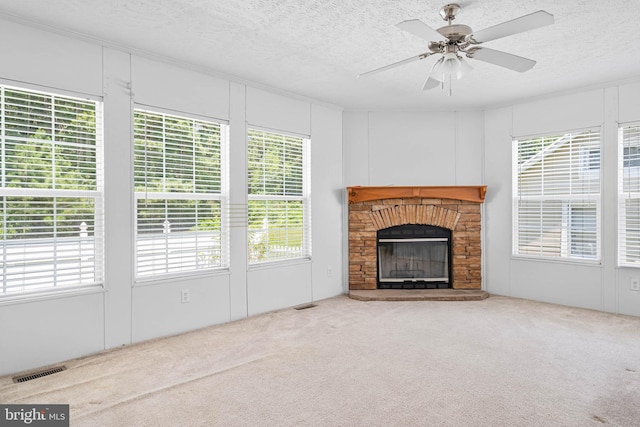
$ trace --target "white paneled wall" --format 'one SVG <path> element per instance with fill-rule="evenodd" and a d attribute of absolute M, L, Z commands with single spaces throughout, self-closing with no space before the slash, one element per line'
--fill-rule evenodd
<path fill-rule="evenodd" d="M 62 296 L 58 298 L 36 300 L 19 304 L 0 305 L 0 321 L 3 326 L 0 336 L 0 375 L 41 366 L 100 351 L 104 348 L 105 313 L 103 293 L 93 293 Z"/>
<path fill-rule="evenodd" d="M 312 230 L 312 283 L 321 282 L 326 286 L 312 288 L 312 295 L 314 300 L 321 299 L 346 292 L 347 288 L 346 282 L 342 280 L 341 270 L 343 255 L 342 250 L 336 250 L 333 244 L 333 236 L 341 236 L 343 227 L 342 217 L 338 217 L 334 214 L 343 204 L 343 198 L 345 193 L 343 189 L 342 162 L 335 162 L 336 157 L 342 159 L 342 147 L 330 142 L 336 140 L 342 140 L 342 112 L 316 105 L 312 105 L 311 128 L 313 136 L 311 151 L 311 162 L 312 178 L 311 182 Z"/>
<path fill-rule="evenodd" d="M 126 53 L 104 48 L 104 62 L 110 66 L 105 69 L 104 78 L 104 140 L 105 171 L 117 171 L 117 173 L 105 173 L 105 271 L 108 277 L 105 283 L 105 317 L 111 320 L 105 324 L 105 348 L 111 348 L 130 343 L 132 334 L 131 316 L 122 313 L 130 314 L 132 305 L 132 290 L 134 270 L 134 249 L 131 236 L 134 236 L 133 215 L 133 178 L 131 158 L 133 152 L 131 107 L 132 103 L 130 84 L 130 55 Z"/>
<path fill-rule="evenodd" d="M 400 112 L 344 112 L 343 138 L 344 142 L 345 185 L 480 185 L 482 180 L 482 164 L 480 160 L 483 148 L 483 112 L 424 112 L 420 111 Z"/>
<path fill-rule="evenodd" d="M 484 115 L 476 112 L 456 112 L 455 117 L 455 185 L 478 185 L 483 182 L 483 169 L 478 160 L 483 158 L 483 152 L 484 148 L 482 131 L 484 124 Z"/>
<path fill-rule="evenodd" d="M 298 305 L 312 300 L 311 271 L 311 263 L 307 262 L 281 264 L 274 268 L 252 268 L 248 273 L 248 307 L 249 315 L 254 315 L 284 307 Z"/>
<path fill-rule="evenodd" d="M 185 64 L 169 63 L 22 25 L 1 21 L 0 39 L 13 42 L 0 44 L 0 81 L 4 84 L 29 87 L 52 92 L 98 96 L 104 101 L 105 173 L 105 278 L 104 291 L 60 294 L 54 297 L 0 302 L 0 375 L 19 372 L 124 345 L 238 319 L 254 314 L 338 295 L 345 292 L 341 274 L 342 250 L 342 111 L 338 108 L 249 86 L 215 76 Z M 231 215 L 231 264 L 229 269 L 213 274 L 135 283 L 133 261 L 134 233 L 132 165 L 132 112 L 137 104 L 145 108 L 219 119 L 229 123 L 230 135 L 229 159 Z M 312 260 L 290 264 L 280 263 L 251 269 L 247 263 L 246 184 L 246 123 L 311 136 L 312 231 L 323 238 L 312 239 Z M 189 289 L 190 303 L 181 303 L 182 289 Z"/>
<path fill-rule="evenodd" d="M 370 114 L 369 131 L 369 173 L 372 185 L 453 185 L 455 181 L 455 156 L 456 150 L 455 113 L 434 113 L 408 112 L 386 113 L 376 112 Z M 416 184 L 422 182 L 426 184 Z"/>
<path fill-rule="evenodd" d="M 229 119 L 229 112 L 230 82 L 201 73 L 168 64 L 159 65 L 157 61 L 133 56 L 131 60 L 131 71 L 132 93 L 134 102 L 145 105 L 225 120 Z"/>
<path fill-rule="evenodd" d="M 626 84 L 615 88 L 618 96 L 619 106 L 619 115 L 618 120 L 620 123 L 633 122 L 640 120 L 640 83 L 636 83 L 634 84 Z"/>
<path fill-rule="evenodd" d="M 135 286 L 133 290 L 132 315 L 132 339 L 134 343 L 162 336 L 173 335 L 183 332 L 225 322 L 230 320 L 229 297 L 229 274 L 223 274 L 210 277 L 189 278 L 182 280 L 165 281 L 150 285 Z M 182 289 L 188 289 L 190 303 L 180 303 Z"/>
<path fill-rule="evenodd" d="M 592 90 L 571 95 L 567 95 L 556 98 L 551 98 L 513 105 L 513 119 L 512 129 L 514 137 L 520 137 L 544 134 L 549 134 L 569 130 L 583 129 L 589 127 L 600 126 L 603 122 L 603 90 Z"/>
<path fill-rule="evenodd" d="M 17 82 L 40 85 L 94 95 L 103 95 L 103 62 L 101 46 L 69 38 L 56 34 L 42 32 L 13 22 L 2 20 L 0 27 L 0 52 L 3 59 L 0 64 L 0 78 L 13 80 Z"/>
<path fill-rule="evenodd" d="M 247 271 L 248 247 L 247 243 L 248 231 L 246 226 L 247 220 L 247 197 L 246 193 L 247 183 L 246 168 L 236 167 L 229 169 L 230 189 L 230 270 L 234 273 L 229 277 L 230 283 L 229 300 L 230 308 L 230 320 L 236 320 L 248 316 Z M 230 164 L 237 165 L 247 165 L 246 138 L 246 86 L 231 82 L 230 91 L 230 121 L 235 125 L 230 128 L 230 145 L 229 150 Z"/>
<path fill-rule="evenodd" d="M 359 111 L 345 111 L 343 114 L 343 163 L 343 169 L 344 183 L 345 187 L 360 185 L 372 185 L 369 176 L 369 117 L 370 113 Z"/>
<path fill-rule="evenodd" d="M 485 143 L 484 163 L 485 175 L 484 184 L 488 187 L 485 201 L 484 214 L 484 247 L 483 254 L 485 268 L 483 274 L 485 288 L 488 292 L 503 295 L 511 295 L 510 265 L 511 251 L 511 226 L 512 212 L 511 189 L 511 168 L 505 166 L 510 164 L 512 160 L 511 148 L 512 122 L 512 108 L 504 108 L 497 110 L 490 110 L 485 113 Z"/>
<path fill-rule="evenodd" d="M 259 89 L 248 87 L 246 101 L 246 120 L 249 125 L 268 128 L 283 131 L 295 133 L 302 135 L 310 135 L 311 123 L 311 106 L 309 103 L 275 94 Z"/>

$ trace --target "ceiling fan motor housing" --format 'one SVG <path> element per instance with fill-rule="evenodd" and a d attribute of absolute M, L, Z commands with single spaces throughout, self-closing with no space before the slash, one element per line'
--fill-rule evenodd
<path fill-rule="evenodd" d="M 461 24 L 456 24 L 454 25 L 448 25 L 437 29 L 437 32 L 452 42 L 464 41 L 467 36 L 473 33 L 473 30 L 469 26 Z"/>

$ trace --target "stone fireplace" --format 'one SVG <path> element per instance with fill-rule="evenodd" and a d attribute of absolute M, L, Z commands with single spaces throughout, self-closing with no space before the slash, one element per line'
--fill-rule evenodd
<path fill-rule="evenodd" d="M 387 187 L 348 187 L 349 215 L 349 290 L 401 289 L 440 289 L 445 288 L 473 290 L 481 289 L 481 208 L 486 192 L 486 186 L 424 187 L 410 187 L 391 186 Z"/>

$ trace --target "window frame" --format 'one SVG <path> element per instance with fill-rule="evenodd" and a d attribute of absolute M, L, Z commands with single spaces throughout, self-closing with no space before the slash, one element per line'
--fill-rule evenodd
<path fill-rule="evenodd" d="M 310 159 L 311 141 L 311 136 L 288 131 L 247 124 L 246 130 L 247 174 L 247 264 L 249 269 L 261 268 L 282 263 L 289 264 L 309 261 L 312 257 L 311 244 L 311 190 L 310 186 L 311 178 L 311 163 Z M 278 195 L 250 194 L 249 181 L 250 170 L 249 149 L 251 131 L 261 132 L 286 137 L 297 138 L 301 140 L 302 152 L 302 175 L 301 182 L 302 188 L 301 195 Z M 256 260 L 251 259 L 251 242 L 250 205 L 251 201 L 280 201 L 301 202 L 302 208 L 302 236 L 299 256 L 284 257 Z"/>
<path fill-rule="evenodd" d="M 630 147 L 625 139 L 624 133 L 625 129 L 635 129 L 636 137 L 640 138 L 640 122 L 627 122 L 618 124 L 617 141 L 617 169 L 618 173 L 617 180 L 617 230 L 616 234 L 617 262 L 617 267 L 634 268 L 640 268 L 640 243 L 634 248 L 637 253 L 635 261 L 628 258 L 627 255 L 632 248 L 626 242 L 628 237 L 626 228 L 629 221 L 629 216 L 627 215 L 626 202 L 631 201 L 636 201 L 640 206 L 640 165 L 631 165 L 632 161 L 636 162 L 640 161 L 640 143 L 635 147 Z M 624 191 L 625 172 L 633 175 L 634 183 L 638 187 L 637 191 Z M 624 150 L 627 148 L 637 148 L 633 159 L 629 160 L 629 166 L 625 166 L 625 151 L 630 155 L 630 150 Z M 640 223 L 640 207 L 636 208 L 639 213 L 632 218 Z"/>
<path fill-rule="evenodd" d="M 0 80 L 0 154 L 2 165 L 0 172 L 0 217 L 6 230 L 6 199 L 10 197 L 22 198 L 51 198 L 53 212 L 51 233 L 53 237 L 43 239 L 52 241 L 53 249 L 39 253 L 54 253 L 51 259 L 38 258 L 43 264 L 50 280 L 31 284 L 13 285 L 23 287 L 18 291 L 7 291 L 7 259 L 6 242 L 11 239 L 0 238 L 0 261 L 3 279 L 0 283 L 0 302 L 45 297 L 71 293 L 84 293 L 104 290 L 105 251 L 104 184 L 104 107 L 102 97 L 23 83 L 17 84 Z M 50 139 L 43 139 L 51 148 L 50 174 L 51 183 L 48 187 L 6 186 L 7 166 L 6 162 L 7 145 L 21 141 L 28 143 L 34 139 L 35 133 L 22 137 L 7 135 L 5 106 L 7 90 L 48 98 L 51 106 L 50 114 L 41 116 L 51 120 Z M 91 108 L 83 111 L 91 111 L 93 115 L 92 121 L 86 123 L 94 129 L 89 138 L 89 143 L 64 141 L 60 127 L 64 122 L 58 120 L 60 107 L 56 108 L 56 101 L 61 99 L 83 105 L 91 104 Z M 79 225 L 77 241 L 80 249 L 75 255 L 59 247 L 66 238 L 73 243 L 73 236 L 67 236 L 61 221 L 65 221 L 58 214 L 60 198 L 91 200 L 92 221 L 89 225 L 84 221 Z M 77 183 L 76 188 L 68 188 L 69 182 L 57 189 L 57 174 L 65 169 L 58 169 L 57 156 L 58 150 L 66 147 L 76 151 L 73 161 L 92 165 L 86 171 L 93 175 L 92 189 L 83 188 L 73 177 L 66 180 Z M 65 270 L 64 263 L 78 258 L 78 281 L 67 283 L 59 278 L 59 272 Z M 33 254 L 29 247 L 38 246 L 38 242 L 24 243 L 24 253 Z M 75 132 L 72 137 L 86 142 L 86 134 Z M 39 236 L 27 240 L 43 240 Z M 78 211 L 65 215 L 73 217 Z M 82 252 L 88 243 L 88 252 Z M 91 268 L 85 271 L 88 261 Z M 85 281 L 84 277 L 93 277 Z"/>
<path fill-rule="evenodd" d="M 132 132 L 133 202 L 133 224 L 134 228 L 133 255 L 133 276 L 135 285 L 145 285 L 151 282 L 160 282 L 178 277 L 196 277 L 209 276 L 227 272 L 230 265 L 229 201 L 229 170 L 228 166 L 229 158 L 229 125 L 227 121 L 216 118 L 143 104 L 135 103 L 132 109 Z M 219 193 L 209 193 L 166 191 L 136 191 L 136 168 L 135 164 L 136 154 L 136 147 L 135 121 L 136 113 L 143 113 L 185 120 L 219 126 L 220 138 L 220 148 Z M 157 273 L 139 274 L 139 226 L 138 201 L 145 200 L 181 201 L 215 201 L 220 203 L 220 228 L 219 232 L 220 246 L 220 265 L 200 268 L 194 268 L 176 271 Z M 164 255 L 164 264 L 168 269 L 169 263 L 169 252 Z M 166 177 L 166 171 L 163 171 L 163 182 Z M 169 211 L 165 207 L 165 214 Z M 195 176 L 195 168 L 192 172 Z"/>
<path fill-rule="evenodd" d="M 567 263 L 591 264 L 602 265 L 602 188 L 603 184 L 602 157 L 603 143 L 601 126 L 539 135 L 513 137 L 512 143 L 512 258 Z M 568 174 L 574 173 L 581 179 L 587 181 L 597 180 L 597 192 L 572 193 L 570 189 L 568 194 L 545 192 L 545 182 L 542 177 L 546 177 L 543 164 L 540 184 L 542 194 L 528 195 L 520 194 L 519 181 L 521 165 L 518 161 L 519 151 L 518 142 L 526 142 L 538 139 L 556 139 L 549 146 L 528 157 L 522 164 L 553 154 L 558 148 L 553 147 L 556 141 L 562 144 L 562 140 L 573 143 L 573 139 L 591 131 L 597 135 L 597 145 L 600 154 L 599 158 L 600 168 L 593 168 L 593 154 L 596 149 L 592 146 L 571 148 L 574 152 L 569 155 L 570 160 L 562 165 L 568 168 Z M 573 208 L 581 208 L 594 205 L 596 214 L 595 237 L 596 256 L 590 257 L 573 253 L 573 244 L 576 239 L 572 215 Z M 521 230 L 525 229 L 519 219 L 519 203 L 525 201 L 536 202 L 541 204 L 539 210 L 542 216 L 535 219 L 540 221 L 539 247 L 534 245 L 531 252 L 526 252 L 526 245 L 519 241 Z M 559 204 L 556 214 L 560 223 L 558 248 L 551 246 L 545 251 L 543 228 L 543 221 L 552 217 L 548 214 L 544 215 L 544 202 Z M 596 141 L 596 136 L 589 136 L 589 142 Z M 557 255 L 548 254 L 557 251 Z M 533 251 L 537 247 L 538 254 Z"/>

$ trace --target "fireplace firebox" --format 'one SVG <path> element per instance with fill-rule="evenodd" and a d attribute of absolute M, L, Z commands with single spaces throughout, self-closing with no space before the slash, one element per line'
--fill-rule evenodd
<path fill-rule="evenodd" d="M 437 226 L 412 224 L 406 224 L 377 230 L 377 289 L 437 289 L 450 288 L 452 281 L 452 271 L 450 259 L 452 258 L 451 237 L 451 230 Z"/>

